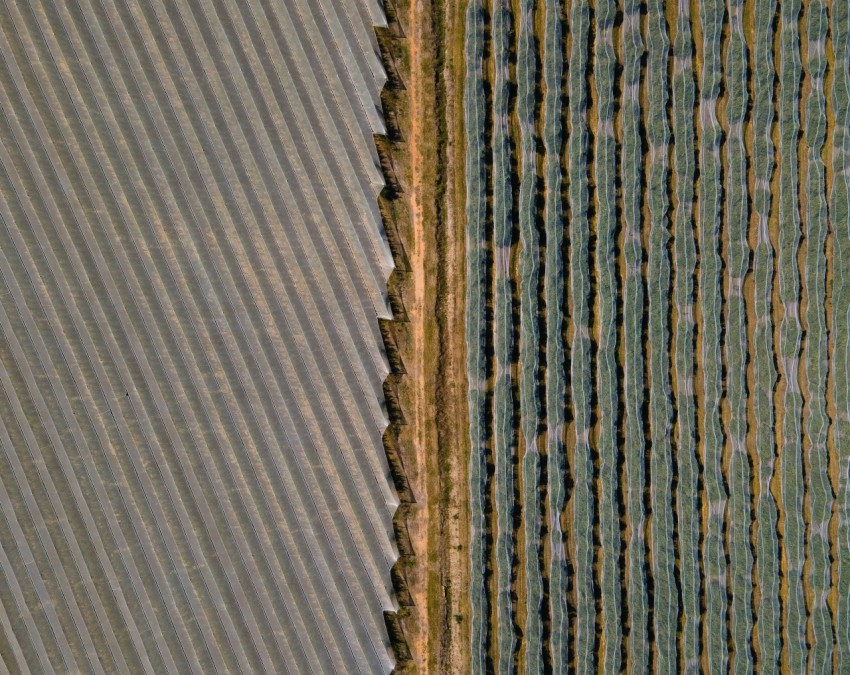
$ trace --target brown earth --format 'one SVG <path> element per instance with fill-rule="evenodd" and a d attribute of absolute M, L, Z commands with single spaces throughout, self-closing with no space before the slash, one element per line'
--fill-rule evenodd
<path fill-rule="evenodd" d="M 463 673 L 468 660 L 467 559 L 468 517 L 466 499 L 466 469 L 467 463 L 465 349 L 463 316 L 465 288 L 464 254 L 463 143 L 462 95 L 463 75 L 463 9 L 459 0 L 412 0 L 398 3 L 398 13 L 406 33 L 408 115 L 404 123 L 406 196 L 409 213 L 404 239 L 410 270 L 404 282 L 404 299 L 408 320 L 400 336 L 407 374 L 400 392 L 407 423 L 400 439 L 407 472 L 416 502 L 410 509 L 407 524 L 415 557 L 406 572 L 414 605 L 406 615 L 403 625 L 413 661 L 399 666 L 404 672 Z"/>

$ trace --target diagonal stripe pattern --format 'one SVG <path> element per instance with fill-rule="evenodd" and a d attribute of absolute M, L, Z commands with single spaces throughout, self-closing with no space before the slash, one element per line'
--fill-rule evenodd
<path fill-rule="evenodd" d="M 6 672 L 389 672 L 394 665 L 382 612 L 397 609 L 389 573 L 398 556 L 391 522 L 398 503 L 381 440 L 388 423 L 382 385 L 390 370 L 377 319 L 391 317 L 385 284 L 393 266 L 376 199 L 384 184 L 373 136 L 385 132 L 379 95 L 386 79 L 373 27 L 387 24 L 378 0 L 182 0 L 136 3 L 129 0 L 0 0 L 0 513 L 0 664 Z"/>

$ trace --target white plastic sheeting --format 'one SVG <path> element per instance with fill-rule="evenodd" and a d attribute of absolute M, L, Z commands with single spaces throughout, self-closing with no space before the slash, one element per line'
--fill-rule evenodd
<path fill-rule="evenodd" d="M 390 316 L 385 285 L 393 264 L 376 203 L 383 182 L 372 134 L 384 132 L 379 93 L 386 79 L 372 26 L 385 23 L 380 0 L 175 0 L 138 3 L 127 0 L 0 0 L 0 520 L 0 656 L 7 671 L 160 672 L 387 672 L 394 667 L 382 612 L 396 609 L 389 573 L 398 556 L 392 537 L 392 516 L 398 504 L 381 441 L 388 422 L 381 385 L 389 370 L 377 318 Z"/>

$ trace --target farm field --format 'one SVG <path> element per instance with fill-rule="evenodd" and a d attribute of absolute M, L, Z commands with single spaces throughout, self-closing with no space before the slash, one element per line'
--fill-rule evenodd
<path fill-rule="evenodd" d="M 0 0 L 0 672 L 183 673 L 445 673 L 844 672 L 850 660 L 850 9 L 847 2 L 750 0 Z"/>
<path fill-rule="evenodd" d="M 401 418 L 393 388 L 401 369 L 392 337 L 398 310 L 392 286 L 399 250 L 389 216 L 399 187 L 393 170 L 394 116 L 383 107 L 400 83 L 387 42 L 398 38 L 398 27 L 379 0 L 290 0 L 127 2 L 120 0 L 3 2 L 0 18 L 0 668 L 3 672 L 122 673 L 390 672 L 407 654 L 396 613 L 407 596 L 400 576 L 397 509 L 408 494 L 395 443 Z"/>
<path fill-rule="evenodd" d="M 469 0 L 465 3 L 464 82 L 466 269 L 466 371 L 469 426 L 469 669 L 473 672 L 841 672 L 850 653 L 850 525 L 850 193 L 846 163 L 850 146 L 850 15 L 847 3 L 716 0 Z"/>

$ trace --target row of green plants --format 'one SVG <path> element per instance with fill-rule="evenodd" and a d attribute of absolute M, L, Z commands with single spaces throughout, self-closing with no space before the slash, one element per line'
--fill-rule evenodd
<path fill-rule="evenodd" d="M 757 580 L 760 596 L 756 617 L 761 669 L 768 671 L 778 668 L 781 646 L 781 608 L 779 600 L 780 577 L 779 546 L 777 532 L 778 510 L 771 486 L 775 473 L 775 420 L 773 396 L 777 380 L 773 338 L 774 329 L 772 304 L 774 255 L 769 229 L 772 200 L 771 182 L 775 166 L 775 149 L 772 138 L 775 82 L 773 18 L 776 12 L 776 0 L 758 0 L 755 7 L 755 38 L 753 48 L 753 169 L 755 176 L 753 207 L 756 218 L 757 237 L 753 255 L 754 318 L 753 341 L 755 433 L 758 481 L 756 498 L 757 540 Z"/>
<path fill-rule="evenodd" d="M 654 629 L 657 652 L 654 670 L 659 673 L 672 673 L 678 670 L 677 642 L 679 609 L 675 579 L 674 521 L 672 509 L 672 483 L 673 471 L 671 431 L 673 411 L 671 406 L 669 300 L 671 281 L 671 268 L 668 250 L 670 238 L 669 224 L 668 161 L 670 130 L 667 119 L 668 89 L 667 68 L 670 48 L 664 2 L 660 0 L 648 0 L 647 43 L 648 48 L 647 83 L 649 104 L 647 130 L 649 148 L 648 203 L 650 218 L 647 288 L 649 310 L 650 428 L 651 483 L 650 487 L 652 512 L 651 543 L 652 573 L 654 585 Z"/>
<path fill-rule="evenodd" d="M 696 404 L 694 390 L 694 363 L 695 333 L 694 308 L 694 273 L 696 258 L 693 217 L 695 168 L 694 141 L 695 136 L 693 114 L 696 102 L 690 8 L 689 0 L 679 0 L 673 54 L 674 67 L 672 77 L 675 190 L 676 206 L 674 221 L 674 252 L 677 272 L 674 287 L 676 314 L 674 357 L 676 366 L 677 450 L 677 468 L 678 479 L 676 509 L 679 533 L 681 601 L 683 614 L 681 662 L 686 673 L 699 673 L 701 576 L 699 562 L 700 517 L 699 506 L 699 463 L 697 457 Z"/>
<path fill-rule="evenodd" d="M 780 4 L 780 71 L 778 115 L 779 119 L 779 231 L 778 276 L 779 295 L 783 310 L 780 326 L 779 355 L 780 372 L 784 383 L 782 428 L 781 481 L 781 495 L 785 521 L 783 542 L 787 588 L 786 613 L 784 630 L 789 666 L 792 672 L 803 672 L 806 661 L 806 608 L 802 577 L 805 558 L 803 508 L 804 479 L 802 461 L 801 433 L 802 400 L 798 378 L 799 359 L 802 331 L 799 317 L 800 277 L 797 259 L 801 235 L 798 202 L 798 139 L 800 131 L 799 94 L 802 72 L 799 41 L 799 23 L 802 4 L 797 0 L 789 0 Z"/>
<path fill-rule="evenodd" d="M 487 363 L 486 346 L 488 342 L 486 312 L 488 275 L 487 230 L 487 180 L 486 101 L 484 73 L 485 15 L 482 0 L 470 0 L 466 13 L 465 58 L 467 72 L 464 105 L 466 136 L 466 233 L 466 332 L 470 457 L 469 461 L 470 557 L 470 664 L 472 673 L 486 673 L 486 650 L 488 641 L 489 607 L 484 570 L 488 553 L 486 544 L 487 530 L 485 511 L 487 492 Z"/>
<path fill-rule="evenodd" d="M 497 652 L 499 673 L 511 672 L 516 643 L 511 585 L 514 556 L 514 533 L 513 520 L 514 500 L 515 404 L 513 397 L 512 359 L 515 346 L 512 299 L 511 258 L 513 220 L 513 181 L 511 161 L 510 112 L 510 67 L 513 18 L 509 0 L 498 0 L 493 4 L 492 27 L 492 43 L 494 68 L 493 115 L 493 247 L 495 267 L 494 274 L 494 426 L 496 537 L 496 580 Z"/>
<path fill-rule="evenodd" d="M 599 410 L 599 432 L 598 437 L 600 496 L 601 598 L 604 649 L 602 667 L 604 672 L 620 672 L 622 661 L 622 624 L 620 555 L 618 433 L 620 419 L 619 412 L 617 358 L 617 308 L 618 284 L 615 263 L 618 226 L 616 181 L 617 147 L 614 128 L 615 106 L 615 72 L 617 60 L 613 40 L 613 30 L 617 12 L 617 3 L 613 0 L 600 0 L 596 6 L 596 24 L 594 54 L 594 72 L 598 121 L 595 152 L 595 169 L 597 204 L 597 235 L 596 258 L 599 323 L 596 380 Z"/>
<path fill-rule="evenodd" d="M 706 611 L 705 646 L 709 671 L 713 673 L 727 672 L 728 666 L 727 595 L 727 572 L 724 538 L 724 525 L 727 503 L 727 492 L 722 470 L 723 434 L 721 423 L 721 403 L 722 381 L 721 348 L 722 333 L 721 320 L 721 284 L 720 231 L 722 215 L 722 164 L 720 152 L 722 133 L 717 118 L 717 103 L 721 88 L 722 74 L 721 51 L 724 9 L 722 0 L 707 0 L 700 5 L 703 63 L 701 78 L 699 111 L 701 132 L 700 143 L 699 248 L 700 254 L 699 291 L 702 314 L 702 347 L 700 356 L 704 396 L 703 425 L 703 472 L 707 517 L 702 553 Z"/>
<path fill-rule="evenodd" d="M 549 605 L 551 621 L 551 649 L 552 669 L 557 675 L 568 671 L 568 652 L 569 618 L 567 600 L 569 575 L 561 519 L 566 497 L 563 477 L 567 468 L 565 453 L 566 361 L 563 336 L 565 289 L 566 282 L 563 256 L 564 236 L 564 211 L 562 197 L 563 178 L 560 158 L 564 147 L 562 118 L 563 98 L 561 85 L 564 69 L 563 35 L 560 0 L 545 0 L 545 12 L 543 78 L 545 91 L 543 119 L 543 139 L 545 150 L 545 226 L 546 248 L 545 268 L 546 336 L 546 410 L 548 427 L 547 440 L 547 484 L 549 515 L 548 521 L 550 552 L 549 587 Z"/>
<path fill-rule="evenodd" d="M 831 586 L 829 527 L 833 504 L 833 495 L 829 477 L 829 456 L 826 444 L 828 421 L 826 409 L 827 362 L 826 297 L 826 254 L 827 214 L 825 165 L 822 156 L 827 126 L 824 81 L 826 65 L 827 10 L 822 0 L 813 0 L 807 9 L 807 72 L 811 85 L 806 104 L 806 118 L 805 139 L 807 148 L 806 193 L 806 239 L 805 282 L 808 298 L 806 314 L 806 372 L 809 396 L 806 431 L 809 440 L 808 465 L 808 536 L 809 584 L 812 595 L 810 607 L 811 624 L 814 640 L 811 646 L 809 664 L 811 672 L 822 673 L 832 670 L 833 626 L 827 599 Z"/>
<path fill-rule="evenodd" d="M 643 428 L 644 380 L 642 319 L 644 308 L 644 292 L 642 274 L 643 247 L 641 241 L 642 153 L 640 127 L 642 114 L 640 93 L 641 63 L 644 47 L 641 31 L 641 0 L 625 0 L 623 7 L 623 18 L 621 38 L 621 54 L 623 62 L 622 102 L 623 141 L 621 167 L 623 210 L 625 277 L 623 286 L 625 428 L 626 504 L 630 532 L 627 543 L 627 598 L 630 622 L 628 641 L 629 665 L 634 672 L 648 671 L 651 650 L 648 640 L 648 605 L 645 560 L 646 555 L 644 497 L 645 485 L 645 455 L 646 447 Z"/>
<path fill-rule="evenodd" d="M 519 188 L 520 272 L 520 364 L 521 368 L 520 395 L 521 426 L 524 444 L 522 471 L 524 529 L 525 536 L 526 618 L 524 635 L 527 645 L 525 664 L 527 674 L 537 674 L 543 672 L 542 633 L 542 607 L 543 583 L 540 562 L 540 539 L 541 503 L 539 487 L 540 477 L 540 459 L 537 446 L 540 415 L 539 386 L 539 364 L 538 295 L 540 248 L 536 215 L 536 199 L 538 194 L 535 120 L 537 68 L 535 50 L 534 25 L 534 0 L 523 0 L 519 3 L 517 68 L 516 72 L 518 93 L 517 106 L 520 140 L 520 162 L 521 180 Z"/>
<path fill-rule="evenodd" d="M 846 3 L 834 3 L 831 9 L 831 34 L 834 57 L 833 72 L 832 105 L 835 117 L 832 145 L 833 183 L 830 199 L 830 222 L 833 232 L 833 261 L 832 316 L 831 337 L 833 346 L 831 359 L 834 382 L 834 397 L 837 414 L 833 424 L 833 442 L 838 454 L 837 512 L 838 516 L 837 574 L 836 642 L 839 663 L 848 663 L 850 659 L 850 325 L 847 320 L 850 315 L 850 204 L 850 94 L 850 10 Z"/>
<path fill-rule="evenodd" d="M 753 670 L 752 635 L 753 556 L 750 541 L 751 505 L 749 460 L 746 448 L 747 424 L 747 325 L 743 286 L 749 267 L 750 250 L 748 240 L 749 215 L 747 177 L 747 154 L 743 130 L 748 104 L 747 80 L 748 53 L 743 23 L 743 0 L 729 0 L 728 7 L 730 29 L 726 52 L 725 84 L 728 97 L 726 112 L 728 135 L 726 142 L 727 175 L 726 216 L 728 244 L 727 252 L 726 379 L 730 416 L 727 434 L 730 451 L 728 470 L 729 494 L 729 526 L 728 535 L 730 558 L 732 644 L 734 648 L 734 673 L 747 673 Z"/>
<path fill-rule="evenodd" d="M 589 145 L 587 114 L 589 95 L 586 76 L 590 19 L 589 4 L 584 0 L 579 0 L 572 5 L 571 20 L 573 31 L 569 73 L 569 128 L 568 153 L 570 244 L 569 276 L 572 305 L 573 340 L 571 347 L 570 379 L 572 408 L 574 416 L 575 446 L 573 465 L 573 539 L 575 543 L 575 563 L 573 572 L 576 598 L 576 627 L 575 662 L 578 670 L 589 671 L 594 665 L 595 620 L 593 556 L 593 524 L 594 516 L 593 471 L 590 443 L 592 420 L 592 390 L 590 300 L 591 287 L 589 251 L 590 230 L 588 217 L 589 199 L 587 156 Z"/>

